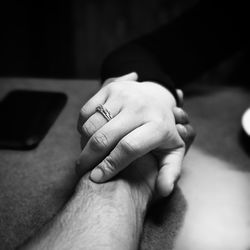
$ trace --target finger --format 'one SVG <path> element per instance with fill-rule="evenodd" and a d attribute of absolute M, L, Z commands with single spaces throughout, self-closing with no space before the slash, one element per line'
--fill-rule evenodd
<path fill-rule="evenodd" d="M 82 108 L 79 115 L 77 126 L 79 133 L 82 133 L 82 129 L 81 129 L 84 123 L 86 122 L 88 118 L 96 112 L 96 107 L 101 104 L 105 103 L 108 97 L 108 93 L 105 88 L 102 88 L 99 92 L 90 99 Z M 133 72 L 123 76 L 115 78 L 111 78 L 107 79 L 104 83 L 104 85 L 106 85 L 111 82 L 116 81 L 126 80 L 137 81 L 138 79 L 138 77 L 137 73 Z"/>
<path fill-rule="evenodd" d="M 106 101 L 108 97 L 108 93 L 105 89 L 101 89 L 81 108 L 78 119 L 77 128 L 79 133 L 81 134 L 82 132 L 82 127 L 84 123 L 88 120 L 88 118 L 96 112 L 96 107 L 101 104 L 104 104 Z"/>
<path fill-rule="evenodd" d="M 173 113 L 175 118 L 175 121 L 178 125 L 178 123 L 182 124 L 186 124 L 189 123 L 189 119 L 188 115 L 183 109 L 178 107 L 174 107 L 173 109 Z"/>
<path fill-rule="evenodd" d="M 92 116 L 90 116 L 88 120 L 83 124 L 81 129 L 80 130 L 81 135 L 87 140 L 102 127 L 108 122 L 106 118 L 99 112 L 95 112 Z M 116 100 L 113 98 L 109 98 L 105 104 L 103 106 L 109 111 L 113 118 L 109 122 L 115 118 L 120 112 L 122 107 L 121 106 L 118 100 Z"/>
<path fill-rule="evenodd" d="M 169 153 L 164 156 L 160 162 L 160 170 L 157 178 L 156 185 L 157 190 L 162 197 L 165 197 L 169 195 L 172 191 L 174 187 L 175 183 L 178 179 L 180 175 L 182 167 L 182 163 L 184 156 L 185 152 L 185 148 L 183 146 L 182 148 L 178 148 Z"/>
<path fill-rule="evenodd" d="M 110 78 L 104 81 L 103 86 L 105 86 L 112 82 L 117 81 L 125 80 L 136 81 L 138 80 L 138 76 L 136 72 L 131 72 L 131 73 L 118 77 L 116 77 Z"/>
<path fill-rule="evenodd" d="M 191 125 L 189 124 L 184 125 L 180 124 L 177 124 L 176 127 L 178 132 L 182 139 L 185 143 L 186 147 L 186 151 L 188 151 L 189 148 L 192 143 L 193 142 L 196 135 L 195 131 Z"/>
<path fill-rule="evenodd" d="M 180 107 L 183 107 L 184 103 L 184 94 L 182 90 L 180 89 L 176 89 L 177 95 L 179 99 L 179 103 Z"/>
<path fill-rule="evenodd" d="M 138 127 L 142 125 L 142 120 L 136 117 L 132 117 L 129 112 L 121 112 L 115 117 L 107 123 L 95 133 L 93 135 L 88 141 L 80 155 L 76 168 L 77 174 L 82 175 L 87 169 L 91 169 L 103 160 L 122 138 L 132 131 Z"/>
<path fill-rule="evenodd" d="M 90 176 L 93 181 L 98 182 L 104 182 L 110 179 L 126 167 L 132 162 L 141 156 L 149 152 L 160 145 L 163 140 L 162 132 L 158 129 L 153 122 L 152 123 L 148 123 L 141 126 L 134 130 L 123 138 L 103 161 L 92 171 Z"/>

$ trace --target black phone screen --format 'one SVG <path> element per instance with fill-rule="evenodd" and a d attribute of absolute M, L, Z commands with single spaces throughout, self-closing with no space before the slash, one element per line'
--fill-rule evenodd
<path fill-rule="evenodd" d="M 14 90 L 7 95 L 0 103 L 0 115 L 1 119 L 0 126 L 0 149 L 20 149 L 22 150 L 35 148 L 46 134 L 51 126 L 54 122 L 66 103 L 67 97 L 64 93 L 39 91 L 19 90 Z"/>

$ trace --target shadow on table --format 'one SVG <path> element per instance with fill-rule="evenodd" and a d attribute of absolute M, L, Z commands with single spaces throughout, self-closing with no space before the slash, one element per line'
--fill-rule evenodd
<path fill-rule="evenodd" d="M 244 112 L 249 106 L 250 91 L 246 88 L 240 86 L 236 87 L 228 86 L 196 86 L 196 88 L 191 88 L 185 92 L 186 100 L 184 108 L 189 114 L 191 118 L 190 119 L 196 130 L 197 134 L 194 144 L 199 148 L 207 152 L 215 157 L 217 157 L 229 163 L 228 167 L 234 166 L 234 170 L 245 172 L 250 172 L 249 163 L 249 157 L 250 145 L 241 133 L 241 117 Z"/>
<path fill-rule="evenodd" d="M 140 250 L 146 250 L 153 249 L 151 250 L 173 249 L 174 243 L 180 229 L 182 225 L 184 220 L 187 207 L 187 203 L 184 196 L 181 191 L 181 189 L 177 186 L 172 194 L 168 197 L 164 198 L 153 204 L 148 213 L 146 217 L 141 243 Z"/>

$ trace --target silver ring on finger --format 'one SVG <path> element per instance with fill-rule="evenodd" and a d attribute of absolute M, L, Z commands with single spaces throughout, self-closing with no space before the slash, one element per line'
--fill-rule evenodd
<path fill-rule="evenodd" d="M 113 117 L 109 110 L 102 105 L 101 104 L 96 107 L 96 112 L 98 112 L 108 121 L 110 121 Z"/>

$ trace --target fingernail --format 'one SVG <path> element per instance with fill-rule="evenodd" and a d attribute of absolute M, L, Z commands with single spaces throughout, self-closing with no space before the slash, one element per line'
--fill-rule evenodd
<path fill-rule="evenodd" d="M 96 167 L 97 168 L 93 169 L 90 175 L 91 180 L 95 182 L 99 182 L 101 181 L 103 176 L 103 172 L 100 168 Z"/>

